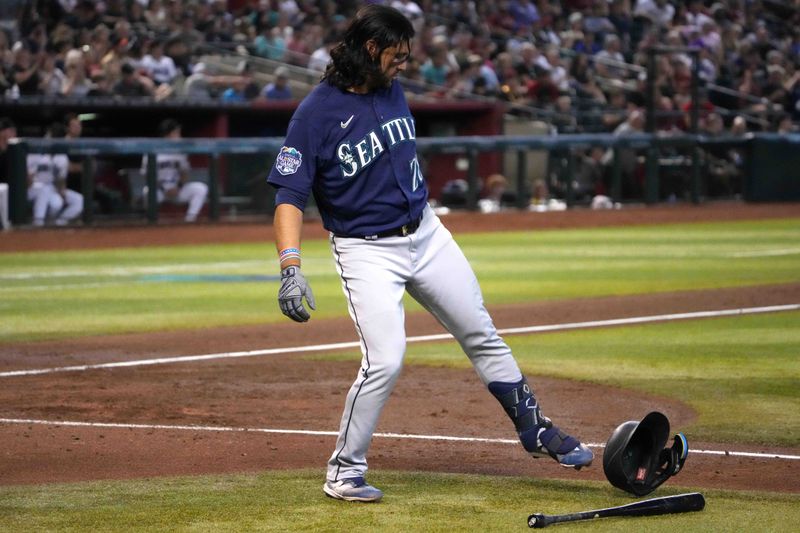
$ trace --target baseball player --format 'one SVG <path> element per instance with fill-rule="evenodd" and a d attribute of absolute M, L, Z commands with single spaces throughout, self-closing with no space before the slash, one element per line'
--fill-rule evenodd
<path fill-rule="evenodd" d="M 461 345 L 481 379 L 512 419 L 524 448 L 534 456 L 550 456 L 565 467 L 580 468 L 590 464 L 594 454 L 574 437 L 568 436 L 543 415 L 532 390 L 504 341 L 500 338 L 484 305 L 476 277 L 458 245 L 427 203 L 428 195 L 415 148 L 415 125 L 397 77 L 406 66 L 414 30 L 406 17 L 393 8 L 375 4 L 362 8 L 349 25 L 319 85 L 301 103 L 290 122 L 287 135 L 267 181 L 277 188 L 274 226 L 282 280 L 278 298 L 283 314 L 300 323 L 311 318 L 303 300 L 315 310 L 313 293 L 301 270 L 301 232 L 303 212 L 308 196 L 313 192 L 325 227 L 330 233 L 330 245 L 354 325 L 361 342 L 362 360 L 360 370 L 347 396 L 336 446 L 328 463 L 324 494 L 341 500 L 374 502 L 381 499 L 383 492 L 365 482 L 367 451 L 383 407 L 399 376 L 406 346 L 402 299 L 405 291 L 433 314 Z"/>
<path fill-rule="evenodd" d="M 83 210 L 83 195 L 66 187 L 67 174 L 69 161 L 65 154 L 38 154 L 34 153 L 28 155 L 26 160 L 28 177 L 27 199 L 33 204 L 33 226 L 43 226 L 48 217 L 55 217 L 54 223 L 59 226 L 63 226 L 80 216 Z M 64 137 L 65 127 L 60 123 L 54 123 L 48 129 L 46 137 Z"/>
<path fill-rule="evenodd" d="M 157 176 L 157 200 L 159 204 L 167 199 L 176 203 L 188 204 L 185 218 L 185 222 L 194 222 L 203 206 L 208 194 L 208 185 L 202 182 L 188 180 L 190 167 L 186 154 L 168 153 L 170 154 L 157 154 L 156 158 Z M 181 124 L 173 119 L 166 119 L 159 124 L 159 134 L 163 137 L 169 139 L 181 139 Z M 141 172 L 146 175 L 149 156 L 145 155 L 142 161 Z M 145 202 L 148 197 L 148 189 L 146 185 L 143 189 L 143 195 Z"/>

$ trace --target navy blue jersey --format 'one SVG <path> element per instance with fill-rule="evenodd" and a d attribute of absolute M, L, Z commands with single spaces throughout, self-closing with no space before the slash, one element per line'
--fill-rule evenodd
<path fill-rule="evenodd" d="M 313 193 L 326 229 L 340 235 L 357 236 L 371 235 L 401 226 L 419 218 L 427 201 L 428 194 L 417 157 L 415 125 L 400 84 L 393 80 L 391 87 L 363 95 L 343 91 L 323 81 L 301 103 L 290 121 L 286 138 L 267 181 L 279 189 L 276 203 L 290 203 L 302 209 L 309 195 Z"/>

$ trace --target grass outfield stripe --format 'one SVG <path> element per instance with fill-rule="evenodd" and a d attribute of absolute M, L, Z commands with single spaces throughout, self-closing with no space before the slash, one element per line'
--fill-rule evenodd
<path fill-rule="evenodd" d="M 60 420 L 54 421 L 35 419 L 0 418 L 0 423 L 100 428 L 119 429 L 130 429 L 194 431 L 245 433 L 287 434 L 317 436 L 338 436 L 336 431 L 325 431 L 238 427 L 149 424 L 67 421 Z M 504 444 L 517 444 L 519 440 L 511 439 L 472 437 L 463 437 L 440 435 L 430 435 L 391 433 L 375 433 L 373 437 L 399 439 L 462 442 L 474 442 Z M 721 450 L 699 450 L 691 449 L 689 453 L 698 454 L 768 459 L 800 460 L 800 456 L 787 454 L 733 451 Z M 603 443 L 586 443 L 587 446 L 594 448 L 605 448 Z"/>
<path fill-rule="evenodd" d="M 738 252 L 726 254 L 726 257 L 738 258 L 761 257 L 769 257 L 791 255 L 800 254 L 800 248 L 788 248 L 786 249 L 762 250 L 758 250 L 743 252 Z"/>
<path fill-rule="evenodd" d="M 21 292 L 25 293 L 35 291 L 52 291 L 70 289 L 85 289 L 105 287 L 116 285 L 123 285 L 131 282 L 130 281 L 120 280 L 119 281 L 97 282 L 66 284 L 40 285 L 27 285 L 29 286 L 22 285 L 10 287 L 0 287 L 0 292 Z"/>
<path fill-rule="evenodd" d="M 63 277 L 97 276 L 101 275 L 108 276 L 133 276 L 141 274 L 171 273 L 189 271 L 200 269 L 216 269 L 232 267 L 254 266 L 263 267 L 271 265 L 270 261 L 260 260 L 250 260 L 215 262 L 203 262 L 159 265 L 155 266 L 106 267 L 87 269 L 72 269 L 64 267 L 57 271 L 33 272 L 24 272 L 0 274 L 0 279 L 7 280 L 49 279 Z"/>
<path fill-rule="evenodd" d="M 0 372 L 0 378 L 26 376 L 62 372 L 75 372 L 99 369 L 193 362 L 210 360 L 299 353 L 308 352 L 327 351 L 356 348 L 360 346 L 359 341 L 348 342 L 234 352 L 227 352 L 211 354 L 137 360 L 95 364 Z M 800 310 L 800 304 L 781 305 L 735 309 L 646 316 L 583 322 L 500 329 L 498 333 L 503 335 L 545 332 L 585 328 L 603 327 L 689 319 L 718 317 Z M 406 338 L 408 343 L 425 342 L 452 339 L 451 334 L 436 334 Z"/>

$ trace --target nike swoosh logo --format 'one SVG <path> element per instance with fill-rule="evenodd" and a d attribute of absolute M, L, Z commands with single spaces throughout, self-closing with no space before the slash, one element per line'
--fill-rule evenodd
<path fill-rule="evenodd" d="M 351 115 L 347 121 L 344 121 L 340 122 L 340 125 L 342 129 L 343 129 L 347 128 L 354 117 L 354 115 Z"/>

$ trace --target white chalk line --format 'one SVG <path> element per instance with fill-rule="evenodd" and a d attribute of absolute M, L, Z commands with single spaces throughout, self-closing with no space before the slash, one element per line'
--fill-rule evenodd
<path fill-rule="evenodd" d="M 338 431 L 328 431 L 266 428 L 258 428 L 219 426 L 147 424 L 137 423 L 117 423 L 9 418 L 0 418 L 0 424 L 37 425 L 98 428 L 105 429 L 125 429 L 187 431 L 273 434 L 319 436 L 338 436 Z M 520 442 L 515 439 L 489 438 L 483 437 L 463 437 L 442 435 L 409 434 L 403 433 L 379 432 L 372 435 L 377 438 L 452 442 L 475 443 L 504 444 L 516 445 Z M 690 454 L 697 454 L 768 459 L 800 460 L 800 455 L 757 452 L 691 449 Z M 591 448 L 605 448 L 605 443 L 584 443 Z"/>
<path fill-rule="evenodd" d="M 151 274 L 181 272 L 235 267 L 268 266 L 269 262 L 265 260 L 243 260 L 239 261 L 206 262 L 173 264 L 153 266 L 107 267 L 84 269 L 64 267 L 56 271 L 6 273 L 0 275 L 0 280 L 23 280 L 44 278 L 49 279 L 56 278 L 90 276 L 132 276 L 142 274 Z"/>
<path fill-rule="evenodd" d="M 727 257 L 738 258 L 761 257 L 782 256 L 800 254 L 800 248 L 786 248 L 782 249 L 762 250 L 756 250 L 740 252 L 734 252 L 726 255 Z"/>
<path fill-rule="evenodd" d="M 251 357 L 349 349 L 359 348 L 360 341 L 347 342 L 243 351 L 123 361 L 93 364 L 8 371 L 0 372 L 0 378 L 27 376 L 65 372 L 78 372 L 99 369 L 103 369 L 144 366 Z M 502 335 L 546 332 L 585 328 L 591 328 L 638 324 L 653 322 L 741 315 L 800 310 L 800 304 L 782 305 L 709 311 L 644 316 L 593 321 L 499 329 L 498 333 Z M 406 338 L 408 343 L 427 342 L 452 339 L 452 335 L 447 333 L 410 337 Z"/>
<path fill-rule="evenodd" d="M 116 285 L 122 285 L 130 282 L 120 279 L 119 281 L 96 282 L 60 284 L 46 285 L 22 285 L 10 287 L 0 287 L 0 292 L 6 293 L 9 292 L 36 292 L 77 289 L 85 289 L 105 287 Z"/>

